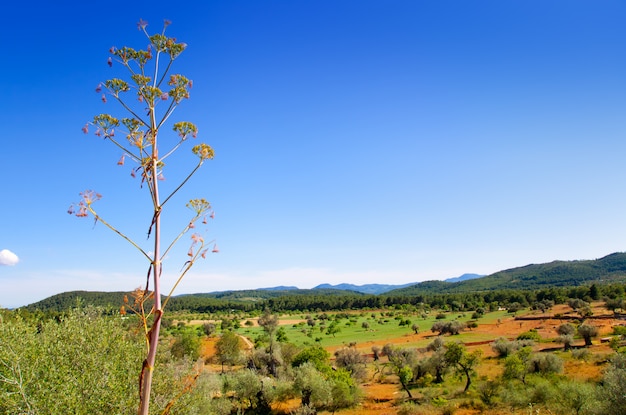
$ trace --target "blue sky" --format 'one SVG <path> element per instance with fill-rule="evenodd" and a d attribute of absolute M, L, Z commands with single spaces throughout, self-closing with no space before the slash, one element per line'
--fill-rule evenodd
<path fill-rule="evenodd" d="M 288 285 L 309 288 L 321 283 L 403 283 L 454 277 L 466 273 L 488 274 L 507 268 L 556 260 L 593 259 L 624 249 L 626 232 L 625 155 L 626 151 L 626 4 L 616 1 L 254 1 L 170 2 L 24 2 L 7 6 L 0 32 L 3 42 L 0 172 L 0 306 L 22 306 L 68 290 L 131 290 L 144 282 L 147 263 L 130 245 L 104 227 L 66 214 L 82 190 L 93 189 L 104 195 L 97 208 L 106 219 L 143 244 L 150 217 L 147 193 L 129 175 L 130 167 L 115 166 L 121 153 L 106 141 L 80 133 L 84 123 L 100 112 L 125 115 L 113 101 L 103 104 L 94 89 L 100 81 L 125 75 L 120 65 L 106 66 L 110 46 L 146 47 L 146 40 L 135 26 L 142 17 L 151 32 L 160 31 L 164 18 L 173 21 L 166 33 L 189 45 L 173 69 L 194 80 L 191 96 L 174 114 L 199 125 L 198 141 L 213 145 L 216 155 L 172 202 L 164 221 L 170 234 L 185 224 L 189 215 L 184 205 L 190 198 L 205 197 L 216 209 L 205 238 L 216 240 L 221 251 L 198 263 L 176 292 L 187 293 Z M 164 286 L 169 287 L 186 258 L 187 238 L 166 262 Z M 168 187 L 189 168 L 188 148 L 169 166 Z"/>

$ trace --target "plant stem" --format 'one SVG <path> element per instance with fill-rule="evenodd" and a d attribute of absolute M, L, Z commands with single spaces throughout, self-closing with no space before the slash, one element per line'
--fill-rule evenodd
<path fill-rule="evenodd" d="M 154 321 L 151 328 L 147 334 L 148 338 L 149 348 L 142 372 L 141 381 L 139 415 L 148 415 L 153 372 L 155 363 L 161 323 L 162 309 L 161 300 L 160 279 L 162 267 L 161 264 L 160 241 L 161 231 L 161 207 L 159 199 L 158 172 L 158 154 L 156 121 L 155 117 L 154 108 L 151 108 L 152 140 L 152 158 L 150 180 L 149 185 L 152 189 L 153 198 L 154 216 L 153 224 L 154 228 L 154 249 L 152 265 L 154 284 Z"/>

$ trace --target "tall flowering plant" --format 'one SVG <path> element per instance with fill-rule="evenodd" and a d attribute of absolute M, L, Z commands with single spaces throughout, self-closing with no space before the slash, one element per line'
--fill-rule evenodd
<path fill-rule="evenodd" d="M 146 250 L 95 211 L 94 204 L 102 195 L 90 190 L 80 193 L 80 201 L 70 206 L 68 212 L 78 217 L 94 216 L 95 220 L 112 230 L 136 248 L 149 264 L 145 286 L 133 292 L 134 303 L 128 306 L 140 317 L 145 332 L 146 348 L 146 357 L 140 372 L 139 389 L 139 415 L 148 415 L 152 381 L 162 316 L 166 305 L 178 284 L 199 258 L 205 258 L 208 251 L 217 252 L 217 246 L 212 242 L 206 243 L 202 235 L 194 230 L 198 221 L 205 223 L 214 216 L 210 203 L 204 199 L 193 199 L 186 204 L 193 214 L 188 222 L 166 247 L 162 243 L 161 215 L 165 206 L 206 161 L 214 157 L 213 148 L 203 143 L 192 146 L 191 150 L 197 157 L 197 164 L 192 167 L 188 175 L 168 194 L 162 194 L 159 184 L 164 178 L 165 160 L 191 139 L 196 139 L 198 128 L 191 122 L 170 120 L 176 108 L 185 100 L 189 98 L 192 81 L 180 74 L 171 73 L 172 64 L 188 46 L 165 34 L 170 22 L 166 20 L 161 33 L 150 35 L 147 30 L 147 22 L 141 20 L 137 27 L 149 40 L 146 50 L 136 50 L 129 47 L 111 48 L 108 64 L 111 68 L 115 62 L 127 70 L 129 81 L 118 78 L 112 78 L 98 85 L 96 89 L 103 103 L 113 100 L 120 104 L 127 117 L 118 118 L 106 113 L 97 115 L 81 129 L 87 134 L 93 128 L 96 135 L 114 144 L 123 153 L 117 164 L 124 165 L 128 159 L 133 163 L 131 175 L 141 181 L 141 188 L 147 188 L 152 206 L 148 235 L 152 239 L 151 250 Z M 186 260 L 178 278 L 173 284 L 168 294 L 164 297 L 161 277 L 163 260 L 174 246 L 187 233 L 191 233 L 191 241 Z M 162 142 L 160 131 L 169 125 L 174 133 L 165 134 Z M 152 300 L 152 307 L 145 306 L 148 299 Z"/>

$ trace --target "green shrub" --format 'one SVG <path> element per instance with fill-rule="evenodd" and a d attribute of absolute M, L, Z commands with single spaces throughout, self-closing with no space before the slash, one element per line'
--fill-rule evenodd
<path fill-rule="evenodd" d="M 540 336 L 537 332 L 536 330 L 529 330 L 531 331 L 524 332 L 520 334 L 517 336 L 517 340 L 530 340 L 538 342 L 542 340 Z"/>
<path fill-rule="evenodd" d="M 10 323 L 0 324 L 0 376 L 19 380 L 18 384 L 0 383 L 0 407 L 7 413 L 51 413 L 62 414 L 129 413 L 136 411 L 137 391 L 137 372 L 141 366 L 144 349 L 142 344 L 127 333 L 120 318 L 104 318 L 98 309 L 89 309 L 71 312 L 58 322 L 54 320 L 40 323 L 39 329 L 33 324 L 20 319 Z"/>
<path fill-rule="evenodd" d="M 171 347 L 171 352 L 176 358 L 181 359 L 185 356 L 189 357 L 192 360 L 197 360 L 200 355 L 201 338 L 197 335 L 195 331 L 189 330 L 184 330 L 181 334 L 177 335 L 175 340 Z"/>
<path fill-rule="evenodd" d="M 501 387 L 501 383 L 496 380 L 490 380 L 486 379 L 479 383 L 477 388 L 478 394 L 481 400 L 485 405 L 490 406 L 494 405 L 495 403 Z"/>
<path fill-rule="evenodd" d="M 586 361 L 590 358 L 591 354 L 588 349 L 573 349 L 571 352 L 573 358 L 578 360 L 582 360 Z"/>
<path fill-rule="evenodd" d="M 563 360 L 557 356 L 553 354 L 547 353 L 538 353 L 531 356 L 530 361 L 530 373 L 539 373 L 543 374 L 558 373 L 562 372 L 563 368 Z"/>
<path fill-rule="evenodd" d="M 622 336 L 626 336 L 626 326 L 613 326 L 613 334 L 616 335 Z"/>
<path fill-rule="evenodd" d="M 297 354 L 295 356 L 292 361 L 292 366 L 297 367 L 302 366 L 304 363 L 309 362 L 315 366 L 319 370 L 324 366 L 328 365 L 330 357 L 330 353 L 320 346 L 313 346 L 303 350 Z"/>
<path fill-rule="evenodd" d="M 626 413 L 626 355 L 617 353 L 613 356 L 609 367 L 603 376 L 602 382 L 602 386 L 599 392 L 600 397 L 604 404 L 603 410 L 602 414 L 622 414 Z"/>
<path fill-rule="evenodd" d="M 433 405 L 438 406 L 444 406 L 448 404 L 448 400 L 442 396 L 435 396 L 431 401 Z"/>
<path fill-rule="evenodd" d="M 510 341 L 502 337 L 500 337 L 490 344 L 492 349 L 499 357 L 504 358 L 514 353 L 524 347 L 532 346 L 535 343 L 531 340 L 520 340 Z"/>
<path fill-rule="evenodd" d="M 597 399 L 596 389 L 594 384 L 587 382 L 564 380 L 556 384 L 557 388 L 557 394 L 554 407 L 561 413 L 586 414 L 591 414 L 595 413 L 595 409 L 601 406 Z"/>
<path fill-rule="evenodd" d="M 555 387 L 554 383 L 551 382 L 545 379 L 537 379 L 530 389 L 530 401 L 534 404 L 544 404 L 556 401 L 559 397 L 559 393 Z"/>

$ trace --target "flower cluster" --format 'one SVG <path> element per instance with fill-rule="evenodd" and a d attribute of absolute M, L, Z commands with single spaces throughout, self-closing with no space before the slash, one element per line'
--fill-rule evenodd
<path fill-rule="evenodd" d="M 94 202 L 101 199 L 102 195 L 92 190 L 87 190 L 80 193 L 81 198 L 82 200 L 77 204 L 72 204 L 68 209 L 67 213 L 71 215 L 75 215 L 77 217 L 88 217 L 88 211 L 92 204 Z M 75 209 L 77 206 L 77 210 Z"/>
<path fill-rule="evenodd" d="M 213 159 L 214 155 L 214 150 L 208 145 L 203 143 L 195 146 L 192 148 L 192 152 L 197 156 L 203 161 L 209 159 Z"/>
<path fill-rule="evenodd" d="M 211 209 L 211 204 L 206 199 L 202 198 L 198 199 L 193 199 L 189 201 L 186 205 L 189 209 L 193 210 L 198 216 L 200 216 L 206 212 Z"/>
<path fill-rule="evenodd" d="M 181 121 L 174 124 L 173 126 L 173 130 L 178 133 L 179 137 L 183 140 L 185 140 L 189 134 L 196 139 L 198 130 L 196 125 L 190 122 L 185 121 Z"/>

